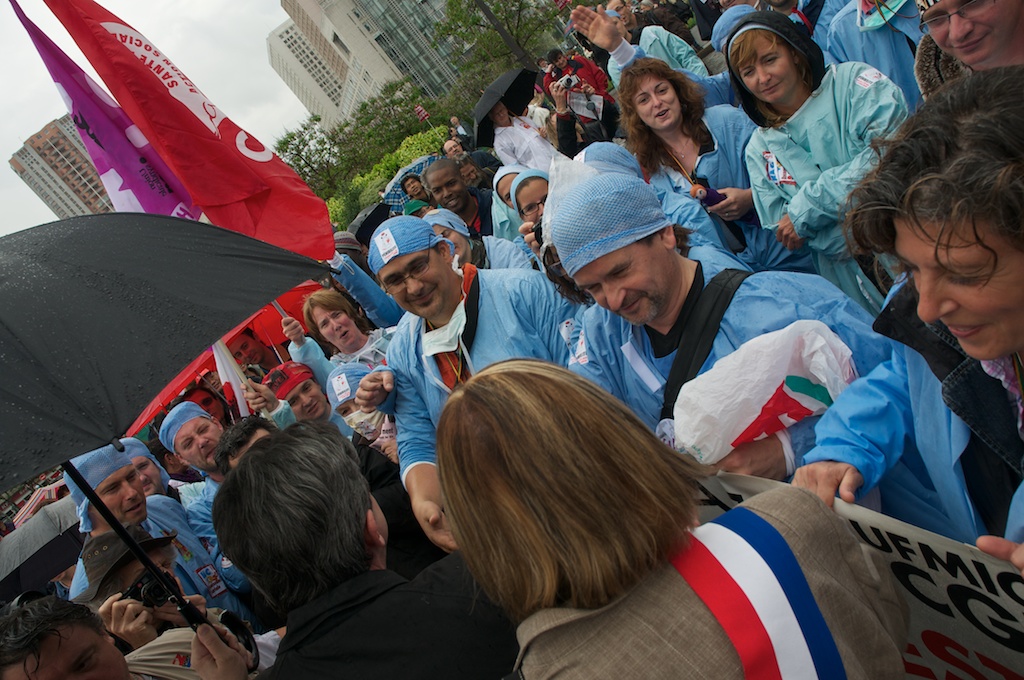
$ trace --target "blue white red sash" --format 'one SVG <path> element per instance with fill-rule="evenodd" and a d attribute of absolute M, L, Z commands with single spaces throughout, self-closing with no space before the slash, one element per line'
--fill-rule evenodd
<path fill-rule="evenodd" d="M 672 559 L 673 565 L 712 612 L 736 648 L 747 680 L 788 680 L 803 679 L 844 680 L 846 675 L 838 650 L 799 565 L 787 543 L 772 525 L 746 508 L 736 508 L 718 518 L 695 529 L 689 545 Z"/>

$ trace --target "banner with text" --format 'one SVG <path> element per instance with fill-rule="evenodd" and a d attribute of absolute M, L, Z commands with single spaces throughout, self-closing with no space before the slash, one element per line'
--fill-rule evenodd
<path fill-rule="evenodd" d="M 836 499 L 836 513 L 848 520 L 860 540 L 883 553 L 910 609 L 908 645 L 903 655 L 907 678 L 939 680 L 1024 680 L 1024 578 L 1010 563 L 988 556 L 972 546 L 957 542 L 856 505 Z M 704 486 L 709 495 L 701 506 L 701 520 L 706 521 L 756 494 L 774 487 L 780 482 L 739 475 L 721 474 L 705 481 Z"/>
<path fill-rule="evenodd" d="M 314 195 L 298 175 L 275 154 L 229 119 L 152 41 L 92 0 L 46 0 L 47 5 L 64 25 L 120 105 L 178 177 L 212 223 L 315 258 L 326 259 L 333 257 L 333 233 L 324 201 Z M 166 12 L 174 11 L 172 6 L 165 4 Z"/>

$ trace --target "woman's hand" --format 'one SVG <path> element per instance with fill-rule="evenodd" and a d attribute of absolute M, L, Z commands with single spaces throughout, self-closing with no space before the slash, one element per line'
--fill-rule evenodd
<path fill-rule="evenodd" d="M 717 191 L 727 198 L 713 206 L 707 207 L 708 211 L 728 221 L 734 221 L 747 214 L 753 207 L 752 189 L 741 189 L 729 187 Z"/>
<path fill-rule="evenodd" d="M 568 96 L 567 90 L 557 81 L 551 82 L 550 89 L 551 95 L 556 107 L 556 114 L 568 114 L 568 106 L 567 102 Z"/>
<path fill-rule="evenodd" d="M 606 15 L 603 6 L 598 5 L 596 10 L 588 7 L 578 6 L 572 10 L 571 17 L 578 31 L 587 37 L 593 44 L 610 52 L 614 50 L 623 40 L 613 19 Z"/>
<path fill-rule="evenodd" d="M 300 322 L 292 317 L 284 317 L 282 320 L 282 330 L 287 339 L 296 345 L 296 347 L 300 347 L 305 343 L 306 337 L 304 331 Z"/>
<path fill-rule="evenodd" d="M 540 257 L 540 249 L 541 245 L 537 240 L 533 230 L 536 223 L 532 221 L 522 222 L 519 228 L 519 232 L 523 236 L 524 240 L 534 254 L 538 257 Z"/>
<path fill-rule="evenodd" d="M 789 250 L 794 251 L 800 248 L 804 245 L 804 240 L 796 234 L 795 227 L 787 214 L 782 217 L 776 230 L 776 235 L 777 241 L 781 243 Z"/>

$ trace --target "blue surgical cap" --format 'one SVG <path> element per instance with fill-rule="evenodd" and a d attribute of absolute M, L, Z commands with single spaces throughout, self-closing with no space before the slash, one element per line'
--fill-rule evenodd
<path fill-rule="evenodd" d="M 578 153 L 574 160 L 579 161 L 603 173 L 627 174 L 643 179 L 643 172 L 637 159 L 623 147 L 611 142 L 597 142 L 590 145 Z"/>
<path fill-rule="evenodd" d="M 516 196 L 518 189 L 524 181 L 530 178 L 541 178 L 548 182 L 549 174 L 543 171 L 532 169 L 528 169 L 518 175 L 512 183 L 510 197 L 513 209 L 518 212 L 519 208 Z"/>
<path fill-rule="evenodd" d="M 81 474 L 86 482 L 94 489 L 103 483 L 109 476 L 127 466 L 132 466 L 131 456 L 136 455 L 137 447 L 147 448 L 142 442 L 133 438 L 120 439 L 121 444 L 125 447 L 125 451 L 117 451 L 112 443 L 74 458 L 70 462 Z M 80 522 L 79 529 L 80 533 L 90 533 L 93 528 L 88 514 L 89 502 L 85 494 L 65 471 L 64 480 L 76 507 Z"/>
<path fill-rule="evenodd" d="M 397 256 L 405 255 L 429 249 L 446 240 L 435 234 L 431 226 L 422 219 L 411 215 L 393 217 L 381 223 L 374 232 L 369 245 L 368 264 L 375 275 L 380 269 Z"/>
<path fill-rule="evenodd" d="M 169 452 L 175 452 L 174 443 L 176 436 L 183 425 L 196 418 L 203 418 L 212 419 L 209 413 L 193 402 L 185 401 L 175 406 L 168 414 L 161 425 L 158 436 L 160 441 Z"/>
<path fill-rule="evenodd" d="M 641 179 L 620 175 L 601 175 L 587 179 L 570 190 L 559 203 L 558 211 L 551 220 L 551 240 L 568 275 L 573 276 L 586 265 L 601 257 L 638 241 L 671 224 L 662 209 L 655 190 Z"/>
<path fill-rule="evenodd" d="M 715 50 L 721 52 L 729 35 L 743 16 L 756 11 L 752 6 L 744 4 L 733 6 L 724 11 L 714 25 L 710 41 Z"/>
<path fill-rule="evenodd" d="M 422 217 L 429 225 L 440 225 L 451 229 L 461 234 L 467 238 L 471 236 L 468 228 L 465 222 L 457 215 L 453 212 L 442 208 L 431 211 Z"/>
<path fill-rule="evenodd" d="M 506 176 L 512 174 L 517 174 L 528 171 L 530 169 L 526 166 L 515 164 L 501 166 L 495 173 L 492 183 L 492 187 L 495 192 L 497 192 L 497 186 L 500 180 Z"/>
<path fill-rule="evenodd" d="M 361 379 L 370 373 L 372 369 L 360 362 L 352 362 L 339 365 L 331 372 L 328 378 L 326 391 L 332 410 L 336 409 L 339 405 L 354 398 Z"/>
<path fill-rule="evenodd" d="M 126 443 L 126 451 L 131 459 L 142 456 L 147 458 L 153 462 L 160 474 L 160 485 L 161 493 L 166 493 L 170 480 L 169 474 L 144 443 L 138 440 L 132 439 L 131 441 L 138 443 L 138 446 L 134 446 L 129 447 Z"/>

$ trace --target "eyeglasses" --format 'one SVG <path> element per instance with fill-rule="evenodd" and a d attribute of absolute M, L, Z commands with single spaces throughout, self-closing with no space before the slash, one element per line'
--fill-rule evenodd
<path fill-rule="evenodd" d="M 535 214 L 539 210 L 541 206 L 545 205 L 548 196 L 544 195 L 539 201 L 523 206 L 520 212 L 522 216 L 526 217 Z"/>
<path fill-rule="evenodd" d="M 381 282 L 385 290 L 392 293 L 406 288 L 408 279 L 412 278 L 418 280 L 428 272 L 430 265 L 430 252 L 416 260 L 408 267 L 404 273 L 396 273 L 388 277 Z"/>
<path fill-rule="evenodd" d="M 996 0 L 970 0 L 954 12 L 943 14 L 927 19 L 923 19 L 920 23 L 920 30 L 925 33 L 931 33 L 936 30 L 948 30 L 949 24 L 953 15 L 957 15 L 962 19 L 971 19 L 975 18 L 985 5 Z"/>

